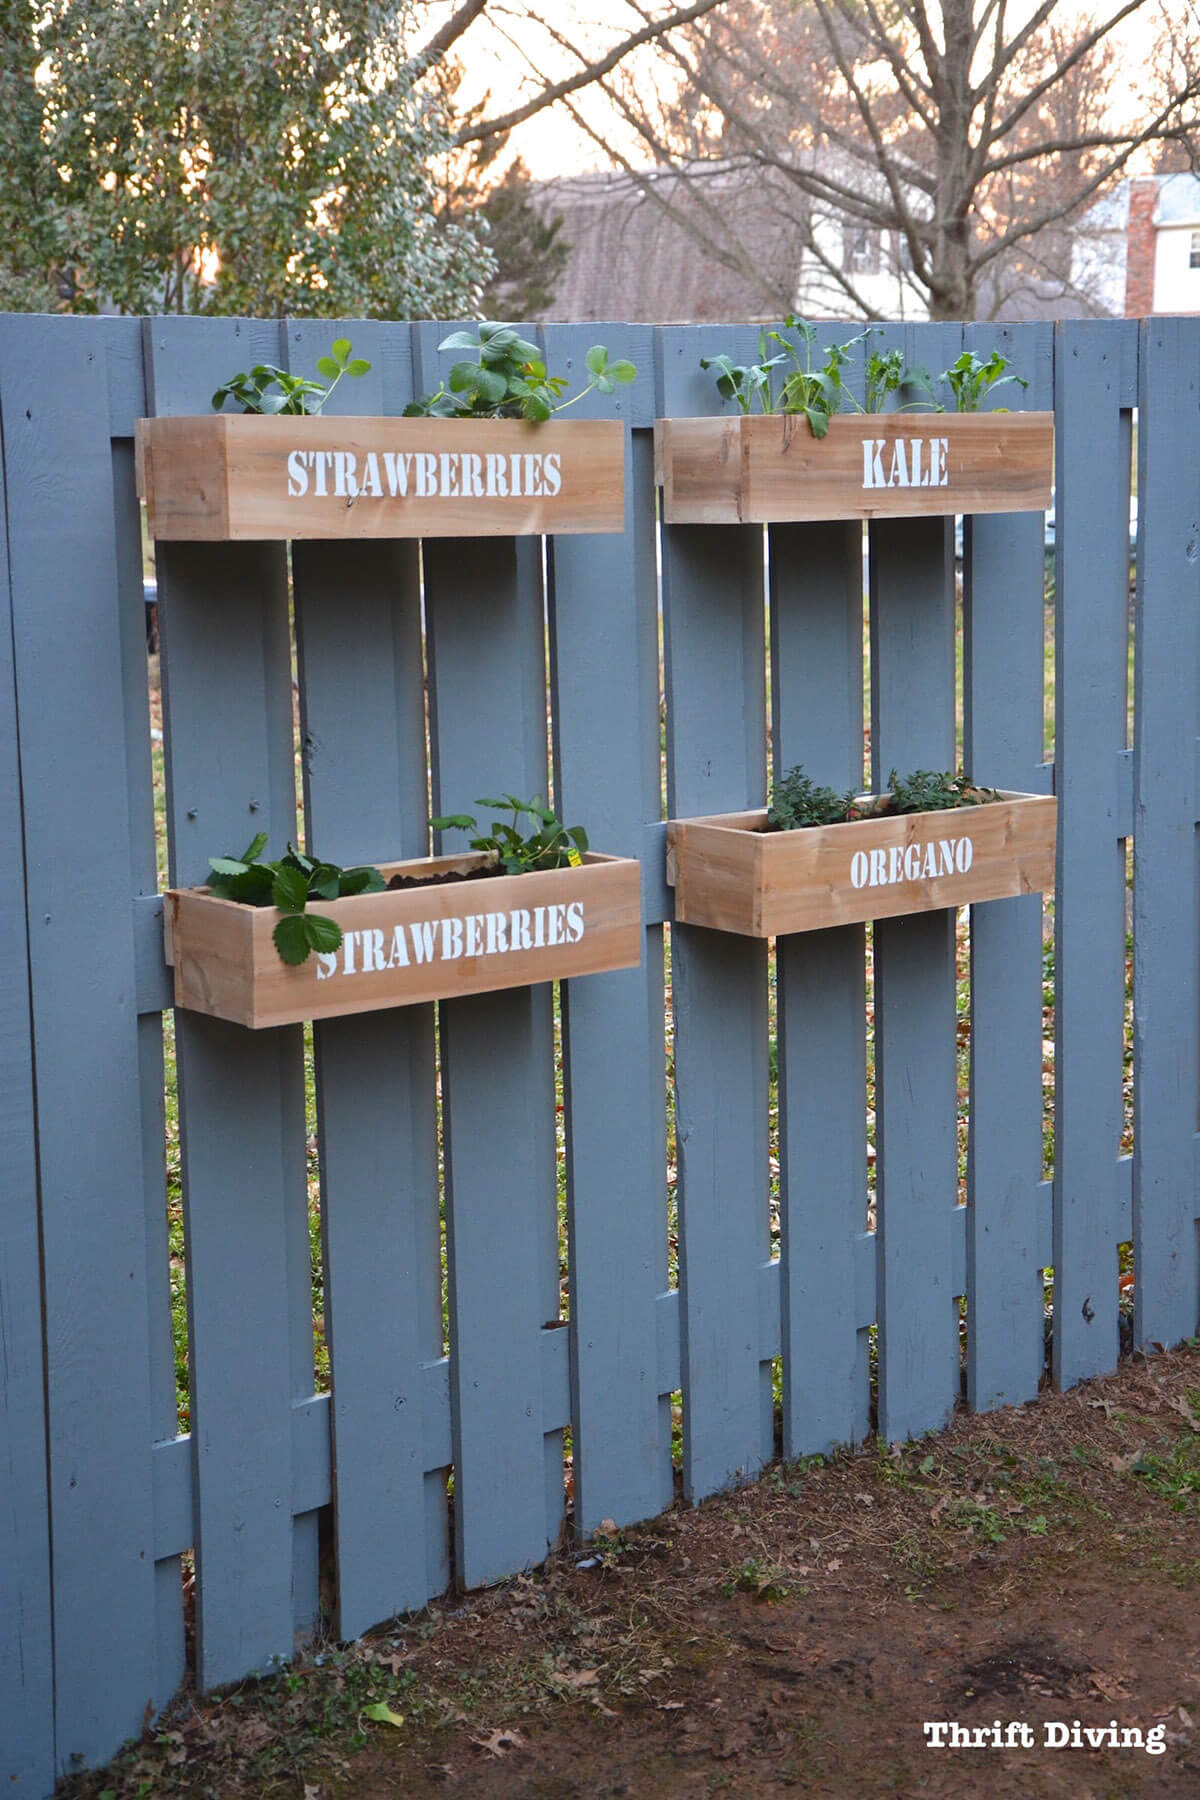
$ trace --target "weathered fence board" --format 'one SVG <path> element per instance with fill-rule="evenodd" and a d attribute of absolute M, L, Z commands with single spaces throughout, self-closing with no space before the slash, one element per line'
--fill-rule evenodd
<path fill-rule="evenodd" d="M 147 1703 L 168 1697 L 157 1678 L 151 1469 L 154 1428 L 148 1355 L 147 1265 L 125 720 L 118 628 L 118 577 L 105 324 L 10 317 L 0 327 L 8 542 L 19 724 L 37 1100 L 49 1446 L 58 1767 L 101 1759 L 139 1725 Z M 87 927 L 80 929 L 78 870 L 87 870 Z M 105 1655 L 95 1655 L 96 1620 L 105 1620 Z"/>
<path fill-rule="evenodd" d="M 958 1317 L 951 1273 L 950 1214 L 956 1202 L 955 914 L 951 911 L 878 921 L 874 928 L 877 1246 L 879 1257 L 879 1430 L 891 1441 L 942 1426 L 952 1410 L 958 1394 Z M 889 770 L 950 769 L 955 761 L 953 521 L 935 519 L 883 521 L 869 527 L 870 564 L 872 788 L 883 792 Z M 942 326 L 921 334 L 896 333 L 910 361 L 946 367 L 962 345 L 960 328 Z"/>
<path fill-rule="evenodd" d="M 442 1355 L 434 1025 L 432 1005 L 318 1022 L 314 1028 L 327 1334 L 334 1376 L 332 1409 L 339 1635 L 351 1638 L 386 1617 L 421 1605 L 449 1579 L 445 1472 L 425 1472 L 420 1366 Z M 424 855 L 428 848 L 425 728 L 418 549 L 415 543 L 296 545 L 293 558 L 307 844 L 342 865 Z M 410 338 L 404 327 L 290 325 L 289 365 L 310 375 L 329 335 L 343 329 L 373 369 L 333 398 L 343 409 L 395 412 L 411 397 Z"/>
<path fill-rule="evenodd" d="M 559 1536 L 564 1507 L 562 1434 L 542 1434 L 540 1333 L 559 1316 L 552 991 L 543 986 L 443 1002 L 439 1008 L 454 1441 L 457 1573 L 467 1585 L 479 1585 L 540 1560 Z M 540 540 L 498 538 L 424 545 L 434 813 L 490 814 L 474 804 L 480 796 L 547 794 L 549 761 L 546 727 L 544 589 Z M 445 327 L 416 327 L 418 388 L 435 387 L 439 364 L 434 347 Z M 445 833 L 446 848 L 462 847 L 463 834 Z"/>
<path fill-rule="evenodd" d="M 772 1451 L 771 1371 L 760 1355 L 755 1306 L 758 1269 L 769 1254 L 767 1195 L 767 1024 L 766 945 L 679 924 L 671 932 L 684 1428 L 684 1489 L 695 1500 L 755 1471 Z M 677 818 L 760 804 L 765 796 L 765 607 L 761 527 L 664 526 L 662 534 L 668 815 Z M 683 417 L 716 411 L 720 403 L 698 360 L 708 351 L 751 347 L 755 337 L 704 328 L 664 332 L 660 341 L 659 413 Z"/>
<path fill-rule="evenodd" d="M 854 1307 L 856 1239 L 866 1230 L 867 1164 L 866 1126 L 865 927 L 854 925 L 777 939 L 777 1014 L 782 1310 L 784 1358 L 784 1456 L 824 1452 L 837 1443 L 860 1441 L 867 1433 L 869 1402 L 869 1340 Z M 819 783 L 861 792 L 863 777 L 863 531 L 856 523 L 774 526 L 769 537 L 774 772 L 776 779 L 798 763 Z"/>
<path fill-rule="evenodd" d="M 624 1525 L 669 1505 L 672 1488 L 669 1400 L 659 1394 L 656 1298 L 667 1286 L 663 1008 L 663 931 L 650 924 L 641 968 L 565 984 L 562 990 L 564 1089 L 569 1224 L 574 1499 L 577 1530 L 589 1534 L 605 1519 Z M 613 356 L 628 356 L 639 369 L 637 387 L 621 391 L 620 404 L 637 430 L 627 435 L 626 531 L 618 536 L 550 541 L 550 637 L 557 811 L 568 824 L 583 823 L 595 848 L 636 857 L 643 853 L 645 823 L 661 818 L 657 604 L 654 576 L 654 497 L 649 426 L 653 416 L 653 346 L 648 327 L 551 327 L 546 334 L 547 366 L 578 380 L 589 344 L 600 338 Z M 612 402 L 592 395 L 579 410 L 601 417 Z"/>
<path fill-rule="evenodd" d="M 1042 899 L 1030 896 L 978 904 L 971 912 L 970 1115 L 968 1150 L 967 1370 L 969 1403 L 978 1411 L 1035 1397 L 1043 1365 L 1043 1292 L 1036 1252 L 1042 1153 Z M 976 517 L 964 521 L 964 695 L 963 766 L 976 780 L 991 786 L 1037 792 L 1042 771 L 1045 610 L 1044 520 L 1041 515 Z M 1053 394 L 1053 338 L 1050 326 L 976 327 L 967 328 L 966 346 L 984 357 L 997 344 L 1030 382 L 1019 403 L 1034 409 L 1049 409 Z"/>
<path fill-rule="evenodd" d="M 50 1792 L 55 1780 L 49 1511 L 46 1487 L 47 1452 L 38 1211 L 36 1120 L 34 1104 L 24 857 L 10 582 L 5 518 L 0 538 L 0 1191 L 5 1195 L 0 1210 L 0 1790 L 31 1800 Z"/>
<path fill-rule="evenodd" d="M 1063 1386 L 1112 1368 L 1118 1349 L 1118 1285 L 1114 1158 L 1121 1134 L 1126 849 L 1118 828 L 1117 758 L 1126 746 L 1129 552 L 1127 533 L 1130 481 L 1130 352 L 1136 352 L 1136 325 L 1071 321 L 1060 328 L 1056 348 L 1056 449 L 1055 760 L 1059 815 L 1055 916 L 1056 1024 L 1054 1377 Z"/>
<path fill-rule="evenodd" d="M 1195 1142 L 1200 1076 L 1197 1057 L 1198 937 L 1196 741 L 1200 731 L 1200 488 L 1195 457 L 1200 410 L 1200 357 L 1190 320 L 1149 320 L 1143 325 L 1140 345 L 1136 652 L 1134 870 L 1135 1034 L 1134 1237 L 1136 1336 L 1141 1345 L 1169 1344 L 1196 1332 L 1200 1313 Z"/>
<path fill-rule="evenodd" d="M 312 1389 L 312 1321 L 304 1141 L 303 1043 L 299 1026 L 259 1038 L 219 1021 L 178 1011 L 176 1029 L 191 1362 L 192 1442 L 195 1488 L 197 1660 L 201 1682 L 213 1686 L 291 1656 L 295 1632 L 312 1624 L 317 1608 L 316 1516 L 291 1517 L 291 1403 L 303 1381 Z M 295 784 L 286 552 L 271 546 L 160 545 L 157 550 L 171 882 L 179 886 L 204 881 L 210 854 L 238 854 L 255 831 L 264 830 L 276 855 L 295 834 Z M 196 343 L 178 331 L 188 321 L 156 320 L 147 324 L 149 400 L 157 413 L 195 410 L 244 359 L 280 362 L 279 328 L 220 322 Z M 248 1370 L 254 1375 L 255 1406 L 246 1405 Z"/>

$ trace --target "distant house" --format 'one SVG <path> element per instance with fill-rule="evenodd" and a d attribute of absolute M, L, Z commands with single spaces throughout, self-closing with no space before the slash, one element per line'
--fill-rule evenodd
<path fill-rule="evenodd" d="M 548 218 L 560 214 L 571 251 L 551 304 L 554 318 L 583 321 L 628 318 L 658 324 L 732 320 L 776 319 L 793 309 L 813 316 L 846 317 L 858 310 L 835 273 L 842 269 L 869 307 L 888 317 L 924 318 L 927 309 L 909 273 L 907 250 L 894 233 L 877 231 L 821 212 L 783 176 L 736 162 L 694 164 L 684 173 L 668 168 L 571 176 L 534 185 L 529 200 Z"/>
<path fill-rule="evenodd" d="M 1123 311 L 1126 316 L 1144 316 L 1155 313 L 1200 314 L 1200 177 L 1180 173 L 1132 179 L 1122 185 L 1127 190 Z"/>
<path fill-rule="evenodd" d="M 780 172 L 737 161 L 571 176 L 532 185 L 529 201 L 548 219 L 559 216 L 570 252 L 549 308 L 555 318 L 582 321 L 630 318 L 656 324 L 777 319 L 791 310 L 813 318 L 850 318 L 865 311 L 890 319 L 922 320 L 928 316 L 927 299 L 913 278 L 908 245 L 902 234 L 869 226 L 813 202 Z M 1120 315 L 1126 304 L 1127 231 L 1138 210 L 1129 193 L 1143 184 L 1124 182 L 1076 221 L 1039 240 L 1037 250 L 986 269 L 979 298 L 981 317 L 1008 320 Z M 862 169 L 840 169 L 841 180 L 862 183 Z M 1161 181 L 1149 184 L 1157 198 Z"/>

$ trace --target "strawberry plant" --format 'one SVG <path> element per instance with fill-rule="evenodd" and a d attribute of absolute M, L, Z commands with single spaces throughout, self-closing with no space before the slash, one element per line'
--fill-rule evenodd
<path fill-rule="evenodd" d="M 505 874 L 519 874 L 579 865 L 588 848 L 587 833 L 581 826 L 565 828 L 554 812 L 542 807 L 539 795 L 525 801 L 509 793 L 497 798 L 478 798 L 474 803 L 479 806 L 512 813 L 511 822 L 493 821 L 489 832 L 470 838 L 470 848 L 481 852 Z M 430 822 L 435 830 L 457 829 L 478 832 L 478 820 L 472 815 L 459 814 L 433 818 Z M 534 830 L 522 831 L 519 824 L 522 817 L 534 820 Z"/>
<path fill-rule="evenodd" d="M 309 898 L 331 901 L 359 894 L 384 891 L 385 883 L 379 869 L 369 866 L 346 868 L 306 856 L 289 843 L 285 856 L 277 861 L 259 860 L 267 842 L 267 833 L 257 834 L 240 858 L 211 857 L 209 889 L 217 897 L 260 907 L 275 906 L 283 915 L 271 935 L 281 959 L 289 965 L 301 965 L 312 951 L 333 952 L 342 944 L 343 931 L 334 919 L 306 911 Z"/>
<path fill-rule="evenodd" d="M 318 358 L 317 371 L 326 378 L 323 382 L 308 380 L 268 364 L 256 364 L 251 370 L 234 375 L 212 395 L 213 410 L 221 411 L 227 398 L 236 399 L 244 413 L 279 415 L 314 415 L 319 413 L 343 376 L 360 377 L 370 371 L 371 363 L 362 358 L 352 359 L 350 340 L 342 338 L 334 341 L 329 353 Z"/>
<path fill-rule="evenodd" d="M 407 405 L 404 416 L 491 418 L 520 418 L 533 422 L 544 422 L 593 391 L 609 394 L 636 378 L 636 366 L 624 359 L 610 360 L 605 346 L 591 346 L 585 359 L 591 380 L 568 401 L 562 398 L 569 385 L 564 377 L 548 374 L 539 346 L 522 337 L 513 325 L 484 321 L 474 330 L 456 330 L 440 342 L 438 351 L 464 350 L 473 353 L 453 364 L 446 381 L 434 393 Z"/>

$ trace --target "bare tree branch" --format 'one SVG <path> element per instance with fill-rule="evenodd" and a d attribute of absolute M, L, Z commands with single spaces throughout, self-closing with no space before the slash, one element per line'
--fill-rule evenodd
<path fill-rule="evenodd" d="M 637 48 L 661 38 L 667 33 L 696 20 L 723 4 L 726 0 L 695 0 L 695 4 L 677 9 L 662 19 L 626 37 L 604 56 L 586 63 L 577 74 L 548 86 L 523 105 L 500 117 L 469 126 L 457 135 L 454 141 L 458 146 L 482 142 L 509 132 L 517 125 L 582 88 L 598 82 Z"/>
<path fill-rule="evenodd" d="M 450 18 L 433 36 L 412 61 L 412 67 L 419 63 L 427 67 L 440 60 L 489 4 L 489 0 L 465 0 Z"/>

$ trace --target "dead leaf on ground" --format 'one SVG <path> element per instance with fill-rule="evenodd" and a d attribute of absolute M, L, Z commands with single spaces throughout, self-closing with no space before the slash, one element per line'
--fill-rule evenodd
<path fill-rule="evenodd" d="M 501 1757 L 512 1750 L 524 1748 L 526 1741 L 522 1733 L 514 1729 L 498 1729 L 486 1735 L 472 1738 L 471 1742 L 482 1750 L 496 1757 Z"/>

